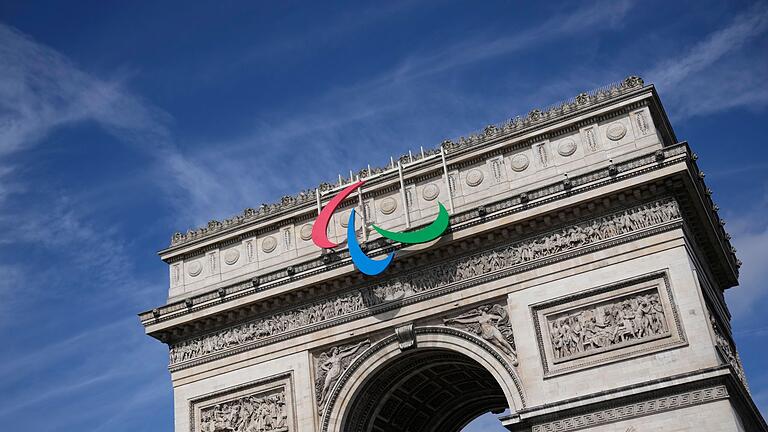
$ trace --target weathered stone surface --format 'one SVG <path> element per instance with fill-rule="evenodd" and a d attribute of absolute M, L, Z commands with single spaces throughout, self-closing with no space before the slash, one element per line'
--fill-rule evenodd
<path fill-rule="evenodd" d="M 172 246 L 160 254 L 169 265 L 169 303 L 139 315 L 149 334 L 169 344 L 177 432 L 378 431 L 393 430 L 434 431 L 455 430 L 482 412 L 510 412 L 499 419 L 510 430 L 546 432 L 675 430 L 708 431 L 767 430 L 752 401 L 730 329 L 723 291 L 737 284 L 738 262 L 695 160 L 686 144 L 678 144 L 653 88 L 632 76 L 625 81 L 578 97 L 546 111 L 537 110 L 469 136 L 444 142 L 439 149 L 402 155 L 383 168 L 367 168 L 333 185 L 325 184 L 222 222 L 174 236 Z M 369 255 L 397 252 L 395 264 L 379 278 L 359 277 L 344 247 L 346 217 L 357 206 L 360 236 Z M 371 223 L 394 231 L 418 228 L 434 218 L 438 201 L 451 211 L 450 231 L 432 244 L 410 246 L 388 243 L 369 228 Z M 311 225 L 320 205 L 358 176 L 367 180 L 359 195 L 350 196 L 330 222 L 328 236 L 343 245 L 332 251 L 320 251 L 311 242 Z"/>

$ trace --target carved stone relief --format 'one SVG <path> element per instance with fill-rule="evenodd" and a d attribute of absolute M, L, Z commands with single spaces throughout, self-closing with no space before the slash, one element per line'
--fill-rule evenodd
<path fill-rule="evenodd" d="M 379 206 L 381 213 L 388 215 L 393 213 L 397 208 L 397 201 L 391 197 L 387 197 L 382 200 Z"/>
<path fill-rule="evenodd" d="M 547 148 L 545 143 L 540 143 L 534 147 L 541 167 L 544 168 L 548 167 L 549 163 L 549 157 Z"/>
<path fill-rule="evenodd" d="M 254 257 L 253 244 L 253 240 L 247 240 L 245 243 L 246 253 L 248 260 L 248 262 L 252 262 Z"/>
<path fill-rule="evenodd" d="M 190 417 L 193 432 L 286 432 L 294 430 L 292 402 L 290 391 L 290 375 L 286 374 L 284 376 L 244 385 L 215 394 L 192 400 L 190 404 Z"/>
<path fill-rule="evenodd" d="M 524 118 L 519 116 L 508 120 L 501 125 L 486 127 L 483 131 L 459 138 L 455 141 L 445 140 L 440 147 L 448 154 L 478 145 L 496 138 L 502 134 L 507 134 L 535 127 L 540 122 L 555 119 L 604 101 L 619 96 L 643 86 L 643 79 L 632 75 L 624 80 L 594 92 L 579 94 L 575 100 L 564 102 L 545 111 L 534 109 Z M 263 204 L 256 208 L 247 208 L 239 215 L 221 221 L 211 220 L 206 226 L 190 230 L 185 233 L 177 232 L 172 235 L 171 245 L 178 245 L 208 236 L 227 228 L 240 225 L 254 220 L 266 218 L 275 213 L 315 202 L 317 191 L 323 192 L 335 187 L 328 183 L 322 183 L 318 187 L 304 190 L 295 195 L 285 195 L 277 203 Z M 386 167 L 370 167 L 357 171 L 360 179 L 392 170 L 392 166 Z M 424 149 L 423 157 L 440 154 L 441 149 Z M 404 155 L 401 159 L 408 161 L 421 159 L 421 155 Z"/>
<path fill-rule="evenodd" d="M 489 342 L 507 355 L 512 359 L 512 365 L 517 367 L 518 363 L 513 331 L 511 326 L 506 308 L 502 305 L 498 304 L 491 304 L 478 307 L 460 315 L 452 318 L 445 319 L 444 324 L 450 326 L 460 328 L 475 334 L 480 337 Z"/>
<path fill-rule="evenodd" d="M 286 228 L 282 230 L 283 237 L 284 249 L 284 250 L 288 250 L 292 247 L 293 239 L 293 234 L 291 228 Z"/>
<path fill-rule="evenodd" d="M 482 171 L 478 169 L 472 169 L 467 173 L 466 180 L 466 184 L 471 187 L 475 187 L 480 185 L 484 179 L 484 175 Z"/>
<path fill-rule="evenodd" d="M 580 292 L 532 306 L 536 331 L 546 376 L 567 372 L 684 344 L 685 336 L 674 303 L 666 273 L 659 272 Z"/>
<path fill-rule="evenodd" d="M 613 141 L 618 141 L 622 139 L 626 134 L 627 130 L 625 126 L 620 122 L 616 122 L 609 125 L 606 130 L 606 137 Z"/>
<path fill-rule="evenodd" d="M 236 264 L 239 259 L 240 255 L 240 254 L 239 250 L 235 248 L 232 248 L 227 250 L 224 254 L 224 260 L 227 265 L 232 265 Z"/>
<path fill-rule="evenodd" d="M 370 346 L 370 340 L 365 340 L 356 344 L 342 345 L 321 353 L 315 358 L 315 393 L 318 406 L 321 407 L 326 403 L 334 384 L 336 383 L 343 373 L 358 354 Z"/>
<path fill-rule="evenodd" d="M 217 253 L 218 252 L 214 251 L 208 254 L 210 268 L 212 273 L 216 274 L 218 265 L 217 267 L 218 258 Z"/>
<path fill-rule="evenodd" d="M 666 335 L 669 330 L 663 307 L 656 289 L 617 298 L 599 304 L 595 304 L 562 314 L 548 317 L 549 332 L 555 360 L 560 360 L 583 354 L 588 354 L 592 351 L 619 346 L 658 336 Z"/>
<path fill-rule="evenodd" d="M 599 147 L 594 127 L 590 127 L 583 131 L 583 138 L 586 148 L 591 152 L 596 152 Z"/>
<path fill-rule="evenodd" d="M 332 297 L 321 299 L 244 323 L 221 331 L 187 340 L 173 345 L 170 351 L 170 360 L 172 365 L 252 343 L 288 332 L 317 325 L 321 322 L 353 314 L 383 303 L 400 300 L 473 278 L 553 256 L 564 252 L 680 218 L 679 210 L 675 201 L 659 201 L 630 209 L 614 214 L 563 228 L 545 235 L 528 239 L 452 260 L 381 281 Z"/>
<path fill-rule="evenodd" d="M 528 158 L 524 153 L 519 153 L 511 158 L 511 168 L 517 172 L 521 172 L 527 169 L 530 163 Z"/>
<path fill-rule="evenodd" d="M 749 390 L 744 369 L 735 346 L 725 337 L 714 317 L 710 314 L 710 321 L 715 337 L 715 343 L 724 361 L 731 365 L 736 372 L 739 379 L 747 390 Z"/>
<path fill-rule="evenodd" d="M 448 182 L 451 196 L 455 197 L 458 193 L 457 186 L 457 179 L 459 175 L 460 174 L 456 171 L 448 173 Z"/>
<path fill-rule="evenodd" d="M 203 269 L 203 267 L 200 261 L 193 261 L 188 264 L 187 269 L 189 276 L 194 277 L 200 275 Z"/>
<path fill-rule="evenodd" d="M 503 179 L 504 170 L 503 167 L 503 156 L 499 156 L 493 158 L 488 161 L 488 165 L 492 175 L 493 179 L 496 184 L 500 183 Z"/>
<path fill-rule="evenodd" d="M 172 266 L 172 282 L 174 285 L 178 284 L 181 280 L 181 272 L 180 267 L 182 266 L 178 263 L 177 263 Z"/>
<path fill-rule="evenodd" d="M 724 384 L 712 387 L 691 390 L 686 392 L 673 394 L 629 404 L 610 407 L 602 410 L 558 419 L 550 422 L 535 425 L 531 428 L 531 432 L 570 432 L 584 429 L 637 417 L 639 413 L 650 415 L 657 413 L 728 398 L 728 391 Z M 631 427 L 625 432 L 634 432 L 635 428 Z"/>
<path fill-rule="evenodd" d="M 423 187 L 422 193 L 422 197 L 427 201 L 432 201 L 438 197 L 440 191 L 438 186 L 434 184 L 429 184 Z"/>
<path fill-rule="evenodd" d="M 566 157 L 570 156 L 574 154 L 577 148 L 576 144 L 574 140 L 569 138 L 564 140 L 559 143 L 558 148 L 558 152 L 561 156 Z"/>
<path fill-rule="evenodd" d="M 262 242 L 262 248 L 263 252 L 268 253 L 270 253 L 275 250 L 277 246 L 277 242 L 275 238 L 272 236 L 267 236 Z"/>
<path fill-rule="evenodd" d="M 650 129 L 650 126 L 643 111 L 638 111 L 634 113 L 634 117 L 635 123 L 641 135 L 645 135 L 649 133 Z"/>
<path fill-rule="evenodd" d="M 309 241 L 311 238 L 312 234 L 312 230 L 313 224 L 309 223 L 302 226 L 300 230 L 300 238 L 305 241 Z"/>

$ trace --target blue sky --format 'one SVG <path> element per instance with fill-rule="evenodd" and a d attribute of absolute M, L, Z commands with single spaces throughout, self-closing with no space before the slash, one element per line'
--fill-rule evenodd
<path fill-rule="evenodd" d="M 541 2 L 405 2 L 329 4 L 317 2 L 101 2 L 57 3 L 4 0 L 0 5 L 0 270 L 0 424 L 7 430 L 48 431 L 172 431 L 172 397 L 165 346 L 143 335 L 135 314 L 163 303 L 167 294 L 167 269 L 154 253 L 168 244 L 171 234 L 280 198 L 370 163 L 380 165 L 409 149 L 437 146 L 441 142 L 637 73 L 657 86 L 679 138 L 691 142 L 743 261 L 741 286 L 728 292 L 736 336 L 755 399 L 764 412 L 768 407 L 768 371 L 759 367 L 768 350 L 768 297 L 764 280 L 768 279 L 768 160 L 765 153 L 768 95 L 768 10 L 767 2 L 669 1 Z M 494 419 L 485 417 L 472 430 L 491 430 Z"/>

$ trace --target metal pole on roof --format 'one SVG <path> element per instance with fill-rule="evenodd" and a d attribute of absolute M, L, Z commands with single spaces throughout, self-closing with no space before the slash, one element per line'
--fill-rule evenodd
<path fill-rule="evenodd" d="M 402 164 L 398 161 L 398 170 L 400 186 L 401 196 L 404 211 L 406 226 L 407 229 L 411 227 L 409 211 L 406 194 L 403 173 Z"/>
<path fill-rule="evenodd" d="M 443 169 L 444 171 L 444 176 L 445 186 L 448 193 L 450 211 L 453 215 L 455 210 L 454 211 L 453 193 L 451 189 L 450 181 L 446 159 L 445 152 L 443 145 L 441 143 L 440 147 L 440 151 Z"/>

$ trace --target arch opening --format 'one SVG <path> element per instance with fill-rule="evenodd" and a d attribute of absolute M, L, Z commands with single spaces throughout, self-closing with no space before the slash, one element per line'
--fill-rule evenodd
<path fill-rule="evenodd" d="M 342 430 L 358 432 L 459 432 L 468 423 L 485 412 L 501 413 L 509 406 L 503 390 L 491 373 L 480 364 L 466 355 L 452 350 L 435 348 L 420 348 L 397 355 L 376 369 L 355 393 L 344 417 Z"/>

